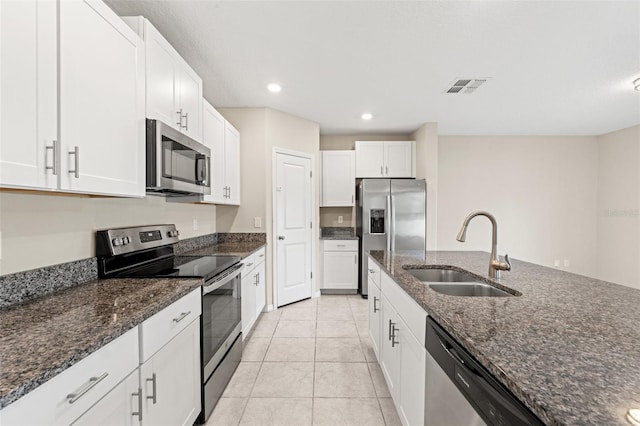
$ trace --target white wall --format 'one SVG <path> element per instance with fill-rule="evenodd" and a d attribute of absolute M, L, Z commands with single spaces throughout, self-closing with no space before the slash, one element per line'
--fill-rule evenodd
<path fill-rule="evenodd" d="M 0 195 L 0 230 L 2 234 L 2 258 L 0 262 L 0 275 L 17 272 L 95 256 L 95 230 L 117 227 L 170 223 L 175 223 L 180 231 L 182 239 L 208 234 L 216 232 L 216 205 L 169 203 L 162 197 L 149 196 L 143 199 L 135 199 L 65 195 L 53 195 L 49 193 L 22 191 L 2 191 Z M 193 219 L 198 221 L 198 230 L 193 230 Z"/>
<path fill-rule="evenodd" d="M 598 240 L 598 265 L 597 278 L 633 287 L 640 288 L 640 125 L 598 137 L 599 170 L 598 191 L 598 226 L 597 230 Z"/>
<path fill-rule="evenodd" d="M 438 220 L 438 213 L 439 169 L 438 147 L 439 143 L 438 128 L 437 123 L 425 123 L 411 135 L 411 140 L 416 140 L 416 178 L 426 180 L 426 246 L 427 250 L 437 250 Z"/>
<path fill-rule="evenodd" d="M 466 243 L 458 243 L 455 238 L 466 215 L 474 210 L 487 210 L 496 216 L 498 223 L 498 248 L 500 256 L 507 253 L 516 258 L 547 266 L 553 266 L 554 259 L 568 260 L 570 266 L 560 268 L 583 275 L 596 276 L 597 231 L 598 141 L 596 137 L 538 137 L 474 136 L 470 137 L 440 136 L 438 146 L 438 250 L 477 250 L 490 251 L 491 238 L 489 221 L 485 218 L 475 218 L 468 229 Z"/>
<path fill-rule="evenodd" d="M 272 261 L 273 257 L 272 246 L 272 149 L 276 147 L 311 154 L 313 158 L 313 165 L 316 171 L 314 180 L 316 205 L 319 206 L 319 182 L 318 178 L 319 154 L 319 124 L 278 111 L 266 108 L 219 108 L 220 113 L 241 132 L 241 182 L 242 192 L 241 207 L 218 206 L 218 221 L 217 228 L 219 232 L 265 232 L 267 236 L 267 305 L 273 304 Z M 319 226 L 316 225 L 314 241 L 316 254 L 316 265 L 318 265 L 319 247 Z M 254 228 L 253 223 L 254 217 L 262 217 L 262 227 Z M 319 216 L 316 209 L 315 223 L 319 225 Z M 316 278 L 314 291 L 319 288 Z M 314 273 L 315 278 L 320 274 Z"/>

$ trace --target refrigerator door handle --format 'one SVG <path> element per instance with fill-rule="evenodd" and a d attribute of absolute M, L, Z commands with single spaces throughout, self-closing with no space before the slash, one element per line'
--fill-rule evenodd
<path fill-rule="evenodd" d="M 388 237 L 390 241 L 390 249 L 393 253 L 395 250 L 395 207 L 394 198 L 393 196 L 389 196 L 390 200 L 390 228 L 389 237 Z"/>
<path fill-rule="evenodd" d="M 391 251 L 390 225 L 391 207 L 391 196 L 387 194 L 386 201 L 385 229 L 386 239 L 386 249 L 387 251 Z"/>

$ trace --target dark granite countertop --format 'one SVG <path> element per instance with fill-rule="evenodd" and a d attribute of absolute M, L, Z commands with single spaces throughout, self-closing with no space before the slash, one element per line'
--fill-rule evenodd
<path fill-rule="evenodd" d="M 201 279 L 109 279 L 97 280 L 7 308 L 0 309 L 0 408 L 4 407 L 47 381 L 161 310 L 202 284 Z"/>
<path fill-rule="evenodd" d="M 635 289 L 512 259 L 513 271 L 503 272 L 499 285 L 520 292 L 521 296 L 497 298 L 449 296 L 435 292 L 403 270 L 403 266 L 432 267 L 451 266 L 455 269 L 469 271 L 488 282 L 494 282 L 487 277 L 489 254 L 482 252 L 407 252 L 394 254 L 384 251 L 370 251 L 371 256 L 402 288 L 496 377 L 546 423 L 552 425 L 628 425 L 625 416 L 628 409 L 640 407 L 640 291 Z"/>
<path fill-rule="evenodd" d="M 320 240 L 358 240 L 360 237 L 356 236 L 353 228 L 345 227 L 323 227 L 321 229 Z"/>
<path fill-rule="evenodd" d="M 244 258 L 248 256 L 266 245 L 264 242 L 225 242 L 201 248 L 184 253 L 184 255 L 198 256 L 215 255 L 224 254 L 238 256 Z"/>

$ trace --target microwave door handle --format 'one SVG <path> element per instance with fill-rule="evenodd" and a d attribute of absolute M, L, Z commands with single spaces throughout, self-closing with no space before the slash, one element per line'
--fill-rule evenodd
<path fill-rule="evenodd" d="M 206 180 L 207 175 L 206 160 L 206 156 L 199 153 L 196 157 L 196 179 L 197 183 L 204 183 Z"/>

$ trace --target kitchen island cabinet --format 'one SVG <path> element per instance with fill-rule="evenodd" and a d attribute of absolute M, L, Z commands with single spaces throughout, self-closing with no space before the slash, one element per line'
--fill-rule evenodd
<path fill-rule="evenodd" d="M 512 259 L 512 271 L 504 273 L 499 281 L 487 277 L 488 252 L 403 252 L 371 251 L 368 256 L 395 285 L 448 333 L 507 389 L 545 424 L 557 425 L 561 424 L 628 425 L 626 418 L 627 410 L 636 407 L 640 397 L 640 389 L 628 373 L 640 369 L 640 354 L 636 349 L 640 334 L 636 321 L 640 316 L 640 290 Z M 441 268 L 467 271 L 480 281 L 488 283 L 511 293 L 513 297 L 460 297 L 437 293 L 408 273 L 404 268 Z M 403 321 L 412 329 L 412 321 L 407 317 Z M 414 331 L 417 340 L 425 335 Z M 406 311 L 396 307 L 401 316 Z"/>

